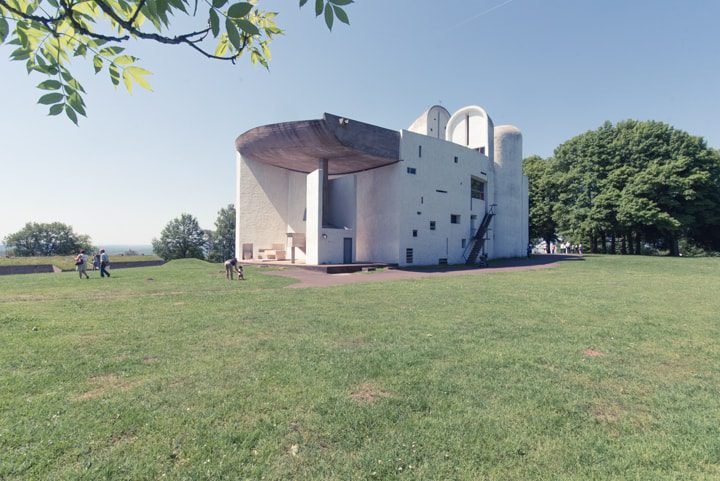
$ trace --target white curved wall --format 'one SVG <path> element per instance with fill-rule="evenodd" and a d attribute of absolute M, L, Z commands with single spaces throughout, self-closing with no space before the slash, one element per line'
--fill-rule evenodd
<path fill-rule="evenodd" d="M 494 129 L 494 137 L 495 205 L 496 215 L 492 224 L 494 243 L 493 257 L 500 258 L 526 256 L 528 239 L 527 192 L 527 181 L 522 172 L 522 135 L 519 129 L 510 125 L 502 125 Z"/>
<path fill-rule="evenodd" d="M 418 117 L 409 128 L 409 131 L 421 134 L 440 139 L 445 139 L 447 125 L 450 118 L 450 113 L 443 107 L 438 105 L 434 105 Z"/>
<path fill-rule="evenodd" d="M 492 156 L 493 123 L 483 108 L 476 106 L 467 106 L 454 113 L 450 118 L 447 125 L 446 140 L 474 149 L 481 149 L 486 155 Z"/>

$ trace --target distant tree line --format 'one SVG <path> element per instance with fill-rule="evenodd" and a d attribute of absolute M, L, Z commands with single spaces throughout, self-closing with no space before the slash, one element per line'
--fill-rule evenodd
<path fill-rule="evenodd" d="M 557 147 L 553 156 L 545 160 L 535 155 L 524 160 L 524 172 L 529 178 L 530 238 L 545 240 L 548 245 L 559 237 L 574 243 L 584 243 L 593 252 L 629 254 L 641 254 L 647 248 L 679 256 L 681 244 L 688 249 L 720 251 L 720 151 L 709 148 L 701 137 L 696 137 L 662 122 L 629 120 L 614 124 L 607 122 L 597 129 L 575 137 Z"/>
<path fill-rule="evenodd" d="M 217 212 L 218 216 L 215 222 L 215 230 L 205 230 L 201 228 L 196 218 L 190 214 L 184 213 L 169 222 L 162 230 L 159 238 L 153 239 L 152 244 L 154 253 L 165 260 L 188 258 L 205 259 L 212 262 L 220 262 L 235 256 L 235 207 L 231 204 Z"/>
<path fill-rule="evenodd" d="M 75 254 L 81 249 L 94 250 L 89 236 L 75 233 L 72 227 L 60 222 L 46 223 L 28 222 L 21 230 L 7 236 L 3 240 L 6 246 L 8 255 L 12 254 L 19 257 L 40 256 L 70 255 Z"/>

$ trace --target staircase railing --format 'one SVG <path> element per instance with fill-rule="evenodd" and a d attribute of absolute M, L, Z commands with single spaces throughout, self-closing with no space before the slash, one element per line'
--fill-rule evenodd
<path fill-rule="evenodd" d="M 488 230 L 490 222 L 495 215 L 495 210 L 496 204 L 492 204 L 489 209 L 485 214 L 477 230 L 471 239 L 463 254 L 465 260 L 467 265 L 474 265 L 477 261 L 478 256 L 483 249 L 485 244 L 485 236 Z"/>

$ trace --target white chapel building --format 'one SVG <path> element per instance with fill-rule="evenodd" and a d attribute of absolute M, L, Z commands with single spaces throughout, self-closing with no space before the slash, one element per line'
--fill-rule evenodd
<path fill-rule="evenodd" d="M 326 113 L 321 119 L 273 124 L 254 128 L 237 137 L 236 256 L 240 259 L 266 259 L 308 264 L 388 263 L 401 266 L 474 263 L 480 258 L 501 258 L 525 256 L 528 244 L 528 182 L 522 171 L 522 136 L 518 129 L 510 125 L 496 126 L 480 106 L 467 106 L 451 115 L 444 107 L 435 105 L 425 112 L 406 130 L 392 130 Z"/>

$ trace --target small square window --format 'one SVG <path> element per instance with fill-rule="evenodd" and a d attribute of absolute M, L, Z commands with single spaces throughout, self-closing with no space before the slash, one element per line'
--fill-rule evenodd
<path fill-rule="evenodd" d="M 421 211 L 417 211 L 417 215 L 421 215 L 423 213 Z"/>
<path fill-rule="evenodd" d="M 448 262 L 447 258 L 439 258 L 438 260 L 438 264 L 441 265 L 447 265 L 448 263 Z"/>
<path fill-rule="evenodd" d="M 406 263 L 408 264 L 412 264 L 413 262 L 413 249 L 411 248 L 407 248 L 406 251 Z"/>
<path fill-rule="evenodd" d="M 430 221 L 429 226 L 430 224 L 430 230 L 436 230 L 436 221 Z"/>
<path fill-rule="evenodd" d="M 416 168 L 408 167 L 407 168 L 407 173 L 410 174 L 415 175 L 416 173 Z"/>
<path fill-rule="evenodd" d="M 451 214 L 450 219 L 451 224 L 460 224 L 460 215 L 455 214 Z"/>
<path fill-rule="evenodd" d="M 416 230 L 412 230 L 412 236 L 414 237 L 418 237 L 418 231 Z"/>

